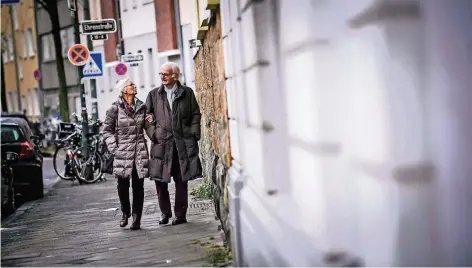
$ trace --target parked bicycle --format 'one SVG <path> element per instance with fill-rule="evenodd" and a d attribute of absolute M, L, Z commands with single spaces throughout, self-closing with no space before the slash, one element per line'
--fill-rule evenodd
<path fill-rule="evenodd" d="M 103 162 L 103 157 L 100 151 L 101 149 L 101 134 L 95 134 L 91 133 L 87 135 L 88 142 L 87 147 L 89 151 L 89 155 L 86 159 L 84 152 L 84 148 L 81 146 L 82 132 L 81 124 L 75 123 L 77 124 L 68 124 L 67 128 L 69 135 L 61 139 L 56 140 L 55 143 L 56 149 L 53 158 L 53 164 L 56 174 L 62 179 L 71 181 L 78 180 L 79 184 L 88 183 L 86 184 L 94 183 L 103 178 L 101 166 Z M 100 126 L 102 122 L 96 121 L 91 123 L 92 126 Z M 87 174 L 87 172 L 92 172 L 92 174 Z"/>
<path fill-rule="evenodd" d="M 16 207 L 15 200 L 16 195 L 14 181 L 13 171 L 11 166 L 17 162 L 19 157 L 17 153 L 11 152 L 2 152 L 1 165 L 1 169 L 2 185 L 1 189 L 2 195 L 2 216 L 9 214 L 15 211 Z"/>

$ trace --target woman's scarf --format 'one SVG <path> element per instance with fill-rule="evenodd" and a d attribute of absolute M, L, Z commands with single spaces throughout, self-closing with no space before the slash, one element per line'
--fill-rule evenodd
<path fill-rule="evenodd" d="M 129 113 L 133 114 L 135 111 L 134 105 L 129 104 L 123 97 L 122 99 L 124 103 L 124 105 L 126 109 Z"/>

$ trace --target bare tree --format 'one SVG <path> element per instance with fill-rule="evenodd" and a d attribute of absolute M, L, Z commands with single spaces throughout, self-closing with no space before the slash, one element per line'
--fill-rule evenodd
<path fill-rule="evenodd" d="M 60 23 L 58 11 L 58 0 L 36 0 L 39 5 L 47 12 L 50 18 L 52 27 L 52 33 L 54 42 L 56 63 L 57 70 L 59 83 L 59 91 L 60 113 L 61 116 L 64 121 L 69 121 L 69 112 L 68 97 L 66 77 L 65 73 L 64 62 L 62 52 L 62 46 L 60 32 Z"/>

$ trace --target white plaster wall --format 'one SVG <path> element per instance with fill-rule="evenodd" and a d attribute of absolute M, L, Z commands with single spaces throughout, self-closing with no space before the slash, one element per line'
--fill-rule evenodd
<path fill-rule="evenodd" d="M 355 29 L 347 21 L 376 1 L 300 1 L 258 1 L 241 12 L 247 1 L 221 1 L 225 57 L 232 152 L 235 166 L 242 165 L 245 186 L 241 192 L 240 233 L 245 265 L 255 266 L 287 265 L 294 266 L 328 265 L 322 261 L 325 252 L 340 251 L 361 259 L 367 266 L 471 265 L 470 229 L 472 218 L 465 210 L 471 201 L 472 189 L 470 161 L 472 123 L 468 118 L 470 101 L 471 37 L 470 3 L 465 0 L 420 1 L 423 12 L 418 16 L 390 18 Z M 233 169 L 232 175 L 238 176 L 239 170 Z"/>

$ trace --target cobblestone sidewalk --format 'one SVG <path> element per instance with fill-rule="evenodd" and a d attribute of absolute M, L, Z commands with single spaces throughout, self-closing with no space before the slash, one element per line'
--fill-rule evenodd
<path fill-rule="evenodd" d="M 197 240 L 218 244 L 222 244 L 218 229 L 218 222 L 215 218 L 211 201 L 191 202 L 188 211 L 188 223 L 176 226 L 167 225 L 159 227 L 158 222 L 160 213 L 157 203 L 155 187 L 153 182 L 145 180 L 145 199 L 141 230 L 131 231 L 128 226 L 124 228 L 119 227 L 120 212 L 115 180 L 111 178 L 104 182 L 99 182 L 93 185 L 71 186 L 70 182 L 60 181 L 45 198 L 37 202 L 23 214 L 2 228 L 1 235 L 1 266 L 74 266 L 78 265 L 89 266 L 207 266 L 205 259 L 205 248 L 193 242 Z M 190 189 L 199 182 L 193 182 L 189 185 Z M 172 195 L 174 190 L 170 187 Z"/>

